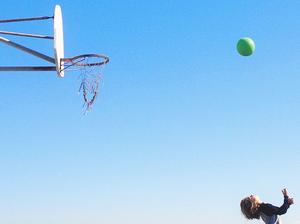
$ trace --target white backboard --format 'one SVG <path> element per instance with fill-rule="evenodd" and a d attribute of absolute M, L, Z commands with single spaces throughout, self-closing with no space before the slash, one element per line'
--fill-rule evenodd
<path fill-rule="evenodd" d="M 60 77 L 64 77 L 64 68 L 62 62 L 61 64 L 61 59 L 64 58 L 64 47 L 63 28 L 63 23 L 61 7 L 58 5 L 55 6 L 54 15 L 54 54 L 56 63 L 57 75 Z"/>

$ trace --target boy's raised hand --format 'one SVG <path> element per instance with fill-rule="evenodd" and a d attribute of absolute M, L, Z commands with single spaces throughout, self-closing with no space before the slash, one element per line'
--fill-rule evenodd
<path fill-rule="evenodd" d="M 285 187 L 282 191 L 283 195 L 286 197 L 288 197 L 288 202 L 290 205 L 294 204 L 294 199 L 293 198 L 289 198 L 288 192 L 286 188 Z"/>
<path fill-rule="evenodd" d="M 285 187 L 282 191 L 283 195 L 288 197 L 288 192 L 286 188 Z"/>

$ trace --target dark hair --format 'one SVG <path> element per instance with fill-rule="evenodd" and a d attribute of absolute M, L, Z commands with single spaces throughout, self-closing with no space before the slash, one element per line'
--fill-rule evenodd
<path fill-rule="evenodd" d="M 242 199 L 240 203 L 241 210 L 244 216 L 248 219 L 259 219 L 260 217 L 260 215 L 258 211 L 258 205 L 251 202 L 250 198 L 249 197 L 245 197 L 247 198 Z"/>

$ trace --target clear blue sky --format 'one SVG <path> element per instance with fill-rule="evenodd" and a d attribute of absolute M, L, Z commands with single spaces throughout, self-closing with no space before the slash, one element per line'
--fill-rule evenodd
<path fill-rule="evenodd" d="M 84 224 L 88 223 L 115 224 L 148 224 L 249 223 L 241 215 L 239 208 L 240 199 L 252 193 L 259 194 L 263 201 L 279 205 L 283 202 L 280 189 L 287 186 L 297 203 L 282 217 L 284 223 L 299 224 L 300 210 L 297 200 L 300 196 L 299 170 L 300 166 L 300 38 L 300 2 L 295 0 L 285 1 L 276 0 L 270 1 L 253 0 L 203 1 L 85 1 L 72 0 L 58 2 L 41 0 L 23 1 L 11 0 L 1 5 L 1 19 L 52 15 L 55 4 L 61 4 L 64 21 L 65 43 L 65 56 L 72 56 L 84 53 L 100 53 L 108 55 L 112 61 L 104 69 L 104 84 L 92 112 L 86 116 L 82 115 L 82 98 L 76 94 L 80 83 L 75 72 L 67 73 L 65 78 L 59 80 L 54 72 L 0 73 L 0 116 L 1 120 L 0 173 L 0 222 L 10 224 Z M 48 65 L 43 62 L 0 43 L 0 65 Z M 4 30 L 52 35 L 52 21 L 21 24 L 1 24 L 0 30 Z M 251 36 L 256 41 L 256 52 L 250 57 L 240 57 L 236 51 L 236 42 L 243 36 Z M 53 55 L 52 41 L 38 40 L 10 37 L 10 39 L 48 54 Z"/>

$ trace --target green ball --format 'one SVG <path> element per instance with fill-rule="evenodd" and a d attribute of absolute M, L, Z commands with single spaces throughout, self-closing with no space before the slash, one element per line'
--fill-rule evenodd
<path fill-rule="evenodd" d="M 238 51 L 240 55 L 245 56 L 249 56 L 254 52 L 255 48 L 255 44 L 253 40 L 251 38 L 245 37 L 246 38 L 242 38 L 238 41 L 237 46 L 237 51 Z"/>

